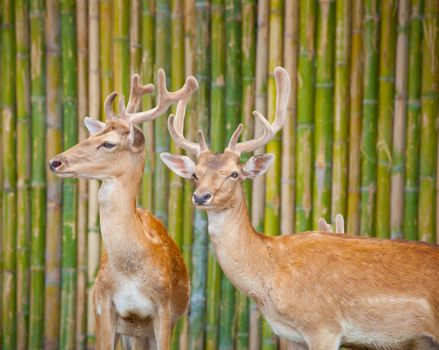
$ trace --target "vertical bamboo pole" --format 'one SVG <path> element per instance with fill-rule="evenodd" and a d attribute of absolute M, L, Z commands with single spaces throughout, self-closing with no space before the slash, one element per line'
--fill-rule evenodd
<path fill-rule="evenodd" d="M 196 210 L 194 214 L 194 226 L 192 250 L 192 283 L 191 310 L 189 320 L 189 349 L 194 350 L 204 347 L 204 334 L 206 315 L 206 275 L 208 243 L 207 230 L 207 219 L 204 211 Z M 199 88 L 195 100 L 195 112 L 198 128 L 208 132 L 209 110 L 209 94 L 210 62 L 209 58 L 210 46 L 210 33 L 209 29 L 210 11 L 210 1 L 200 0 L 195 0 L 195 26 L 194 55 L 195 75 L 199 84 Z M 210 135 L 206 135 L 208 139 Z"/>
<path fill-rule="evenodd" d="M 408 46 L 410 4 L 408 0 L 399 0 L 398 12 L 396 66 L 396 80 L 395 84 L 396 92 L 394 107 L 395 113 L 393 127 L 392 171 L 390 203 L 390 228 L 391 238 L 402 238 L 403 211 L 404 205 L 404 160 L 405 138 L 405 130 L 407 102 Z"/>
<path fill-rule="evenodd" d="M 225 70 L 225 101 L 226 141 L 230 138 L 239 122 L 241 114 L 241 98 L 242 94 L 241 67 L 241 25 L 242 21 L 241 12 L 241 4 L 239 0 L 225 0 L 225 25 L 226 47 Z M 233 341 L 235 334 L 234 320 L 235 306 L 235 289 L 227 277 L 223 275 L 221 281 L 220 318 L 219 333 L 219 349 L 232 349 L 234 345 Z"/>
<path fill-rule="evenodd" d="M 119 93 L 125 96 L 129 93 L 129 88 L 130 78 L 129 80 L 130 64 L 129 37 L 129 0 L 114 0 L 113 3 L 113 28 L 113 61 L 114 83 L 114 89 Z M 106 23 L 106 32 L 108 36 L 108 23 Z"/>
<path fill-rule="evenodd" d="M 34 307 L 32 301 L 34 289 L 31 289 L 30 340 L 30 348 L 42 349 L 43 345 L 43 337 L 38 331 L 44 324 L 44 348 L 53 350 L 59 349 L 60 305 L 60 280 L 62 221 L 61 207 L 62 203 L 62 183 L 61 179 L 48 171 L 47 180 L 46 245 L 45 296 L 45 302 L 35 300 Z M 46 32 L 47 62 L 46 66 L 47 118 L 46 153 L 49 158 L 62 152 L 62 115 L 61 92 L 61 63 L 60 40 L 60 6 L 58 0 L 47 0 L 46 5 Z M 44 284 L 38 282 L 37 287 L 43 290 Z M 42 312 L 44 306 L 44 323 Z M 34 270 L 38 272 L 41 268 Z"/>
<path fill-rule="evenodd" d="M 75 347 L 76 298 L 77 288 L 77 179 L 64 179 L 63 184 L 63 229 L 62 252 L 62 277 L 60 333 L 60 349 L 71 349 Z M 75 0 L 61 0 L 61 42 L 62 64 L 62 88 L 64 149 L 68 149 L 76 144 L 78 140 L 77 125 L 77 58 L 76 25 Z"/>
<path fill-rule="evenodd" d="M 87 236 L 88 226 L 87 222 L 88 210 L 88 180 L 80 179 L 78 182 L 78 235 L 77 239 L 78 251 L 77 257 L 78 261 L 77 294 L 76 321 L 76 349 L 78 350 L 86 348 L 87 302 Z M 78 110 L 77 119 L 79 140 L 81 141 L 87 138 L 87 131 L 83 123 L 83 119 L 88 113 L 88 20 L 88 4 L 86 0 L 78 0 L 76 9 L 77 23 L 76 32 L 77 36 L 78 58 Z"/>
<path fill-rule="evenodd" d="M 376 212 L 376 226 L 375 233 L 377 237 L 386 238 L 390 237 L 390 181 L 392 138 L 393 114 L 395 86 L 396 23 L 397 7 L 397 1 L 385 1 L 381 3 L 381 33 L 380 48 L 379 81 L 378 119 L 377 132 L 378 130 L 376 149 L 377 147 L 377 179 Z"/>
<path fill-rule="evenodd" d="M 257 9 L 257 27 L 256 50 L 256 65 L 255 88 L 255 109 L 264 115 L 266 114 L 267 73 L 268 61 L 268 31 L 269 1 L 259 1 Z M 258 232 L 263 230 L 264 212 L 265 184 L 265 180 L 262 176 L 253 180 L 252 195 L 252 203 L 251 208 L 252 224 Z M 260 312 L 257 308 L 255 303 L 251 301 L 250 309 L 249 349 L 254 350 L 259 349 L 261 336 L 260 327 Z M 254 133 L 255 137 L 260 136 L 262 132 L 262 127 L 256 123 Z M 264 149 L 260 149 L 255 152 L 257 154 L 263 153 Z"/>
<path fill-rule="evenodd" d="M 349 112 L 350 112 L 349 121 L 349 160 L 348 183 L 347 214 L 347 232 L 357 235 L 360 233 L 360 201 L 361 197 L 360 192 L 360 155 L 362 116 L 363 86 L 363 0 L 354 0 L 352 4 L 351 52 L 350 85 Z"/>
<path fill-rule="evenodd" d="M 177 90 L 183 85 L 185 80 L 184 64 L 184 32 L 183 3 L 178 0 L 171 0 L 171 40 L 172 44 L 171 49 L 171 86 L 172 90 Z M 170 176 L 170 191 L 168 205 L 169 218 L 168 225 L 168 230 L 180 249 L 182 245 L 183 223 L 183 179 L 171 171 Z M 174 333 L 172 339 L 172 349 L 179 350 L 179 341 L 182 323 L 184 321 L 179 321 L 177 325 L 174 329 Z M 180 148 L 179 150 L 172 141 L 171 146 L 171 153 L 176 154 L 181 154 Z M 172 110 L 175 111 L 175 105 Z"/>
<path fill-rule="evenodd" d="M 154 25 L 155 13 L 155 2 L 148 0 L 142 0 L 142 51 L 141 74 L 143 82 L 153 82 L 154 74 L 154 35 L 155 29 Z M 143 207 L 151 211 L 153 210 L 153 188 L 154 158 L 154 123 L 144 123 L 142 126 L 145 137 L 145 164 L 144 173 L 142 181 L 142 189 L 141 202 Z M 145 95 L 142 100 L 142 108 L 146 110 L 147 109 L 153 108 L 154 101 L 151 95 Z"/>
<path fill-rule="evenodd" d="M 284 36 L 284 53 L 283 55 L 284 67 L 289 73 L 291 84 L 291 96 L 289 100 L 287 118 L 283 129 L 282 144 L 282 154 L 281 211 L 281 234 L 290 234 L 294 232 L 294 218 L 295 188 L 295 156 L 296 134 L 297 100 L 297 74 L 299 46 L 299 0 L 285 0 L 284 19 L 285 23 Z"/>
<path fill-rule="evenodd" d="M 411 4 L 409 60 L 408 67 L 408 97 L 407 112 L 406 135 L 405 168 L 404 201 L 404 233 L 403 235 L 405 239 L 416 240 L 418 236 L 418 205 L 419 183 L 419 161 L 420 133 L 421 103 L 420 99 L 421 95 L 422 77 L 422 21 L 424 2 L 423 0 L 413 0 Z"/>
<path fill-rule="evenodd" d="M 32 152 L 32 163 L 31 186 L 32 191 L 31 208 L 32 212 L 31 225 L 32 230 L 31 237 L 31 279 L 30 314 L 30 331 L 29 348 L 43 347 L 44 317 L 44 306 L 45 302 L 44 293 L 45 288 L 44 275 L 45 254 L 44 250 L 45 242 L 45 233 L 46 181 L 45 170 L 46 162 L 45 151 Z M 31 63 L 32 139 L 32 150 L 45 150 L 45 94 L 45 69 L 46 65 L 44 47 L 44 1 L 35 1 L 30 4 Z"/>
<path fill-rule="evenodd" d="M 362 133 L 362 142 L 361 149 L 362 153 L 361 168 L 361 234 L 370 236 L 374 234 L 375 203 L 376 183 L 376 138 L 378 106 L 378 67 L 379 63 L 378 59 L 379 37 L 379 2 L 375 0 L 367 0 L 365 4 L 364 39 L 365 43 L 364 50 L 365 55 L 364 78 L 363 114 Z"/>
<path fill-rule="evenodd" d="M 17 254 L 17 349 L 27 349 L 29 330 L 29 303 L 30 281 L 29 277 L 30 265 L 30 183 L 31 157 L 31 135 L 30 130 L 31 124 L 30 77 L 30 49 L 29 26 L 29 4 L 27 0 L 20 0 L 15 2 L 16 23 L 20 23 L 16 28 L 16 103 L 17 125 L 17 242 L 16 250 Z"/>
<path fill-rule="evenodd" d="M 314 113 L 314 86 L 315 38 L 316 4 L 316 0 L 300 0 L 300 40 L 298 74 L 298 102 L 297 125 L 296 154 L 296 189 L 295 210 L 296 214 L 295 231 L 299 232 L 311 229 L 312 225 L 311 219 L 312 215 L 312 168 Z"/>
<path fill-rule="evenodd" d="M 213 0 L 211 7 L 211 73 L 210 102 L 211 120 L 210 124 L 211 148 L 213 152 L 222 152 L 224 148 L 225 136 L 225 53 L 226 47 L 224 11 L 225 12 L 225 0 Z M 218 312 L 220 304 L 221 271 L 217 262 L 213 246 L 211 241 L 209 242 L 207 292 L 208 290 L 207 306 L 206 343 L 205 348 L 209 350 L 217 349 L 218 344 L 219 322 L 220 313 Z"/>
<path fill-rule="evenodd" d="M 313 217 L 312 224 L 314 228 L 317 228 L 317 221 L 321 216 L 330 220 L 331 190 L 332 139 L 333 133 L 333 116 L 334 110 L 332 97 L 334 88 L 334 35 L 335 13 L 335 4 L 333 1 L 319 0 L 317 32 L 316 81 L 315 104 L 315 132 L 314 147 L 315 151 L 314 160 L 315 164 L 314 168 L 313 187 Z"/>
<path fill-rule="evenodd" d="M 334 133 L 333 156 L 332 192 L 331 213 L 331 222 L 335 222 L 335 216 L 339 213 L 346 217 L 347 199 L 347 183 L 348 157 L 349 153 L 348 146 L 349 114 L 349 91 L 350 35 L 351 1 L 346 0 L 336 2 L 336 18 L 335 29 L 336 33 L 335 44 L 335 80 L 334 103 Z"/>
<path fill-rule="evenodd" d="M 115 89 L 113 63 L 113 30 L 109 30 L 108 24 L 113 22 L 113 11 L 114 9 L 113 0 L 99 0 L 99 48 L 100 58 L 101 96 L 100 100 L 104 101 L 107 96 Z M 101 115 L 104 115 L 104 111 L 101 103 Z M 123 93 L 120 90 L 119 93 Z"/>
<path fill-rule="evenodd" d="M 99 264 L 100 246 L 100 238 L 98 218 L 98 208 L 97 195 L 99 183 L 96 179 L 88 182 L 88 207 L 87 230 L 87 314 L 86 327 L 87 331 L 86 348 L 94 348 L 95 320 L 93 306 L 93 287 Z M 88 85 L 88 101 L 89 115 L 93 118 L 100 119 L 100 86 L 99 63 L 99 4 L 98 0 L 90 0 L 88 3 L 88 35 L 89 51 L 88 72 L 89 76 Z"/>
<path fill-rule="evenodd" d="M 3 222 L 3 168 L 4 167 L 0 166 L 0 217 Z M 0 36 L 0 50 L 2 50 L 3 25 L 3 14 L 0 10 L 0 22 L 1 28 L 0 26 L 1 31 Z M 3 225 L 0 224 L 0 251 L 3 251 Z M 2 320 L 2 316 L 0 318 L 0 342 L 2 345 L 3 337 L 2 331 L 3 329 Z M 3 147 L 0 141 L 0 162 L 2 162 Z M 0 259 L 0 272 L 3 276 L 3 259 Z M 2 60 L 2 56 L 0 53 L 0 79 L 2 76 L 2 66 L 1 64 Z M 2 293 L 3 288 L 2 277 L 0 279 L 0 293 Z M 3 131 L 2 124 L 2 120 L 0 117 L 0 135 Z M 2 315 L 2 306 L 2 302 L 0 302 L 0 315 Z M 0 112 L 2 108 L 1 105 L 1 91 L 0 94 Z"/>
<path fill-rule="evenodd" d="M 160 153 L 169 149 L 169 140 L 167 126 L 167 118 L 163 117 L 154 121 L 154 167 L 154 192 L 160 195 L 154 196 L 154 214 L 167 225 L 168 219 L 167 200 L 169 193 L 169 174 L 168 169 L 159 158 Z M 170 70 L 170 58 L 169 54 L 171 46 L 168 37 L 170 30 L 170 0 L 156 0 L 155 27 L 155 72 L 159 68 L 163 68 L 168 74 L 168 81 L 170 78 L 169 74 Z"/>
<path fill-rule="evenodd" d="M 142 16 L 141 5 L 141 0 L 131 0 L 129 6 L 129 42 L 130 52 L 129 56 L 130 62 L 130 77 L 135 73 L 139 74 L 141 67 L 142 52 L 141 37 L 141 20 Z"/>
<path fill-rule="evenodd" d="M 439 62 L 438 58 L 439 46 L 439 0 L 426 0 L 425 5 L 423 29 L 422 54 L 422 84 L 421 97 L 422 119 L 421 125 L 419 195 L 418 216 L 419 229 L 418 234 L 418 239 L 427 242 L 435 242 L 435 201 L 434 197 L 435 193 L 436 167 L 436 155 L 438 139 L 437 126 L 437 122 L 439 99 Z"/>
<path fill-rule="evenodd" d="M 256 33 L 256 11 L 257 1 L 253 0 L 242 1 L 242 39 L 241 43 L 242 65 L 242 97 L 241 120 L 245 126 L 242 137 L 244 140 L 253 138 L 254 132 L 254 126 L 252 112 L 254 109 L 255 87 L 255 75 Z M 249 349 L 249 299 L 238 290 L 236 293 L 236 302 L 235 311 L 236 327 L 235 350 Z M 248 208 L 251 204 L 252 186 L 252 181 L 245 181 L 243 185 L 246 196 Z M 243 161 L 246 161 L 252 154 L 244 154 Z"/>
<path fill-rule="evenodd" d="M 16 218 L 17 213 L 16 200 L 16 142 L 15 138 L 16 128 L 15 93 L 14 83 L 15 79 L 15 26 L 14 3 L 6 0 L 1 3 L 1 11 L 3 15 L 2 46 L 2 77 L 5 81 L 2 83 L 1 96 L 2 107 L 1 111 L 2 127 L 2 144 L 3 156 L 2 160 L 3 176 L 3 202 L 2 241 L 2 260 L 3 264 L 2 277 L 2 349 L 15 349 L 16 345 L 16 234 L 17 223 Z"/>

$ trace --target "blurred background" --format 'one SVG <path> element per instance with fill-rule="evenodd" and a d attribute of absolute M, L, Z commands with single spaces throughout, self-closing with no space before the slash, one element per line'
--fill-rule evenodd
<path fill-rule="evenodd" d="M 250 112 L 256 109 L 272 120 L 275 109 L 275 84 L 272 73 L 276 65 L 285 66 L 292 82 L 287 122 L 282 132 L 265 148 L 277 157 L 266 177 L 244 184 L 255 228 L 271 236 L 315 229 L 320 216 L 332 222 L 337 212 L 345 216 L 347 233 L 385 238 L 401 238 L 434 242 L 439 235 L 438 130 L 439 68 L 439 0 L 100 0 L 0 0 L 0 54 L 1 160 L 0 175 L 1 237 L 2 349 L 93 349 L 95 330 L 91 293 L 102 249 L 97 202 L 98 182 L 55 178 L 48 170 L 46 160 L 88 136 L 83 126 L 84 115 L 104 120 L 103 101 L 112 90 L 128 96 L 131 73 L 140 73 L 143 83 L 154 82 L 157 68 L 165 68 L 169 90 L 181 87 L 187 75 L 193 74 L 201 85 L 189 105 L 186 120 L 186 135 L 195 139 L 195 130 L 202 128 L 213 150 L 221 153 L 239 121 L 244 123 L 244 140 L 260 132 Z M 191 184 L 171 174 L 157 156 L 163 151 L 180 152 L 169 140 L 166 124 L 168 114 L 142 126 L 147 140 L 145 172 L 138 205 L 149 209 L 163 221 L 182 251 L 191 272 L 192 291 L 190 312 L 175 328 L 172 349 L 285 349 L 288 345 L 274 336 L 252 303 L 234 289 L 218 267 L 208 239 L 206 217 L 202 211 L 194 211 L 190 200 L 192 191 Z M 152 108 L 156 97 L 146 96 L 142 108 Z"/>

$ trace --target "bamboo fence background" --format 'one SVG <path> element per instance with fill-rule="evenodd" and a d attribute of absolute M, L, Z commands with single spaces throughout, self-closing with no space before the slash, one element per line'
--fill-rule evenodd
<path fill-rule="evenodd" d="M 99 0 L 0 0 L 0 93 L 1 121 L 0 125 L 1 293 L 1 349 L 93 349 L 95 329 L 91 293 L 101 250 L 97 199 L 98 181 L 61 180 L 47 171 L 47 159 L 88 136 L 81 121 L 85 115 L 103 119 L 102 102 L 113 89 L 127 95 L 131 73 L 140 72 L 143 82 L 153 82 L 157 68 L 164 67 L 172 90 L 182 85 L 186 75 L 196 75 L 200 88 L 188 107 L 187 134 L 194 138 L 196 129 L 202 127 L 214 151 L 222 151 L 231 132 L 241 120 L 245 125 L 244 139 L 259 133 L 258 125 L 254 126 L 250 111 L 256 109 L 272 118 L 275 106 L 275 85 L 272 73 L 275 66 L 282 65 L 290 72 L 292 87 L 288 119 L 283 131 L 266 148 L 277 157 L 267 176 L 245 184 L 254 226 L 270 236 L 314 229 L 320 215 L 331 221 L 338 212 L 345 215 L 348 233 L 436 242 L 439 237 L 439 154 L 438 150 L 439 90 L 439 0 Z M 276 340 L 252 303 L 234 289 L 217 265 L 207 234 L 207 221 L 203 212 L 192 210 L 190 184 L 169 173 L 157 156 L 165 150 L 180 152 L 169 140 L 165 116 L 143 126 L 147 141 L 145 173 L 138 204 L 152 210 L 165 224 L 180 247 L 191 271 L 192 289 L 190 314 L 179 322 L 174 332 L 172 349 L 285 349 L 286 342 Z M 154 97 L 144 97 L 143 108 L 153 107 Z"/>

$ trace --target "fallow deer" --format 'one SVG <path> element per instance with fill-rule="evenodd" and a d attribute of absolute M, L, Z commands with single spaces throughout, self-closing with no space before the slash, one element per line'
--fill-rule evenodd
<path fill-rule="evenodd" d="M 179 101 L 175 117 L 171 115 L 168 121 L 169 131 L 176 144 L 197 157 L 197 165 L 188 157 L 163 153 L 161 157 L 168 167 L 180 176 L 193 180 L 196 188 L 192 199 L 197 208 L 206 210 L 208 217 L 208 231 L 220 265 L 225 274 L 237 288 L 255 301 L 276 334 L 296 343 L 298 347 L 314 350 L 336 350 L 342 345 L 370 348 L 400 349 L 407 347 L 422 349 L 439 349 L 439 247 L 423 243 L 383 240 L 316 231 L 284 236 L 270 237 L 257 233 L 251 225 L 241 182 L 264 174 L 274 160 L 273 154 L 255 155 L 244 164 L 239 163 L 242 152 L 251 152 L 265 145 L 284 124 L 289 93 L 289 76 L 283 68 L 277 67 L 274 72 L 276 83 L 276 115 L 272 125 L 261 114 L 255 111 L 254 115 L 263 126 L 265 132 L 258 138 L 239 143 L 238 139 L 243 127 L 239 125 L 224 152 L 219 154 L 212 153 L 207 146 L 202 131 L 198 131 L 198 142 L 187 140 L 183 134 L 183 128 L 186 100 Z"/>
<path fill-rule="evenodd" d="M 132 345 L 144 348 L 167 350 L 170 346 L 172 328 L 176 321 L 186 310 L 189 302 L 190 286 L 187 270 L 181 253 L 161 222 L 147 211 L 136 207 L 136 198 L 142 178 L 145 160 L 144 153 L 145 140 L 142 131 L 135 124 L 153 120 L 165 112 L 172 103 L 188 97 L 197 89 L 197 81 L 190 76 L 181 90 L 169 92 L 166 87 L 166 79 L 163 70 L 158 70 L 158 105 L 151 110 L 136 112 L 143 94 L 154 92 L 153 84 L 141 85 L 139 75 L 133 75 L 129 101 L 126 110 L 123 97 L 119 101 L 120 117 L 114 114 L 111 106 L 118 93 L 112 92 L 105 101 L 106 123 L 86 117 L 85 124 L 91 134 L 89 138 L 49 160 L 50 169 L 56 174 L 62 177 L 75 177 L 103 180 L 98 196 L 100 208 L 100 225 L 105 251 L 102 257 L 94 289 L 94 305 L 96 321 L 96 348 L 103 350 L 114 349 L 119 337 L 123 335 L 123 343 L 128 347 Z"/>

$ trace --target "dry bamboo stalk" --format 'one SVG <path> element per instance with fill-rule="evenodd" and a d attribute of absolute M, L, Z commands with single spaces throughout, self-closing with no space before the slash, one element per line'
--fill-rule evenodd
<path fill-rule="evenodd" d="M 93 308 L 93 287 L 99 263 L 100 253 L 100 236 L 98 226 L 98 209 L 97 194 L 100 183 L 96 180 L 90 180 L 88 183 L 88 209 L 87 232 L 87 342 L 86 347 L 90 349 L 94 348 L 95 320 Z M 88 3 L 88 21 L 89 61 L 88 73 L 89 71 L 88 100 L 89 116 L 93 118 L 100 119 L 100 92 L 99 57 L 99 0 L 90 0 Z"/>
<path fill-rule="evenodd" d="M 269 1 L 259 1 L 257 11 L 258 16 L 257 19 L 256 67 L 255 94 L 255 109 L 264 115 L 266 114 L 266 94 L 268 58 L 268 31 Z M 251 213 L 253 226 L 257 231 L 262 231 L 264 214 L 265 182 L 263 177 L 259 177 L 253 180 Z M 261 341 L 260 323 L 261 315 L 254 302 L 250 302 L 250 309 L 249 350 L 256 350 L 260 348 Z M 256 122 L 253 135 L 258 136 L 262 133 L 262 129 Z M 263 153 L 263 148 L 253 153 L 257 154 Z"/>
<path fill-rule="evenodd" d="M 130 0 L 129 32 L 130 64 L 130 76 L 135 73 L 140 73 L 142 53 L 141 36 L 141 17 L 142 13 L 140 0 Z"/>
<path fill-rule="evenodd" d="M 45 271 L 46 287 L 45 291 L 44 330 L 44 349 L 59 349 L 60 291 L 60 269 L 61 259 L 60 255 L 62 231 L 61 224 L 62 183 L 61 179 L 48 171 L 47 176 L 47 203 L 46 226 L 46 267 Z M 62 133 L 61 129 L 62 121 L 61 96 L 61 65 L 60 42 L 60 12 L 58 0 L 46 0 L 46 19 L 47 71 L 46 75 L 47 107 L 47 131 L 46 135 L 47 145 L 47 155 L 52 156 L 62 152 Z"/>
<path fill-rule="evenodd" d="M 398 25 L 396 61 L 396 83 L 395 81 L 396 90 L 394 111 L 393 136 L 392 167 L 391 192 L 391 197 L 390 201 L 391 205 L 390 220 L 391 238 L 402 238 L 403 213 L 404 203 L 404 162 L 406 113 L 407 101 L 408 51 L 408 29 L 410 14 L 410 2 L 407 0 L 400 0 L 398 12 Z"/>
<path fill-rule="evenodd" d="M 347 232 L 357 235 L 360 233 L 360 152 L 361 128 L 363 88 L 363 13 L 363 0 L 354 0 L 352 6 L 351 48 L 350 91 L 350 112 L 349 151 L 348 189 L 347 208 Z"/>
<path fill-rule="evenodd" d="M 86 345 L 87 303 L 87 239 L 88 193 L 88 182 L 84 179 L 80 179 L 78 183 L 78 241 L 77 270 L 78 268 L 77 283 L 76 328 L 76 350 L 84 349 Z M 77 23 L 78 68 L 78 124 L 79 140 L 81 141 L 87 138 L 87 132 L 83 124 L 83 118 L 88 114 L 88 51 L 88 7 L 87 0 L 78 0 L 76 9 Z"/>

